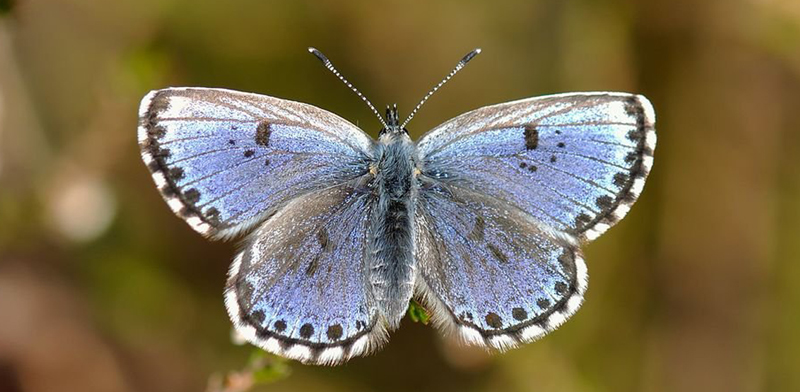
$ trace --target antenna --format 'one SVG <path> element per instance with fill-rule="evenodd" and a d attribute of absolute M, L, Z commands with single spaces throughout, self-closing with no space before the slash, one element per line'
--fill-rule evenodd
<path fill-rule="evenodd" d="M 399 128 L 403 129 L 414 116 L 423 104 L 440 88 L 447 82 L 471 60 L 482 51 L 479 47 L 464 56 L 450 73 L 438 84 L 429 91 L 416 106 Z"/>
<path fill-rule="evenodd" d="M 377 110 L 369 100 L 348 81 L 344 78 L 325 55 L 315 48 L 309 46 L 308 51 L 322 61 L 325 67 L 329 70 L 336 76 L 364 101 L 378 118 L 380 122 L 384 127 L 384 129 L 388 129 L 388 126 Z"/>

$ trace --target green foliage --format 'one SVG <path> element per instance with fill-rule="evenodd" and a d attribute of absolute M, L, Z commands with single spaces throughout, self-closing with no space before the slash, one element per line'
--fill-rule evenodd
<path fill-rule="evenodd" d="M 412 299 L 409 304 L 407 314 L 410 319 L 415 322 L 419 322 L 426 325 L 429 323 L 430 316 L 427 310 L 420 304 L 416 300 Z"/>

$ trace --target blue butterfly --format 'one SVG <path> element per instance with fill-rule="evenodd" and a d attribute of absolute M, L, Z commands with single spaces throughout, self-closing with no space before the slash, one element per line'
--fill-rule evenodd
<path fill-rule="evenodd" d="M 396 106 L 389 109 L 377 142 L 344 118 L 310 105 L 266 96 L 213 88 L 169 88 L 150 92 L 141 102 L 138 138 L 142 156 L 168 206 L 197 232 L 213 239 L 227 239 L 248 233 L 231 266 L 225 290 L 225 304 L 236 330 L 249 342 L 275 354 L 313 364 L 336 364 L 376 350 L 386 342 L 388 331 L 397 329 L 412 297 L 420 300 L 432 313 L 432 320 L 441 331 L 459 336 L 465 343 L 503 350 L 537 339 L 558 327 L 580 307 L 587 287 L 587 270 L 579 246 L 594 239 L 623 217 L 640 194 L 652 165 L 656 141 L 654 109 L 644 96 L 625 93 L 591 92 L 550 95 L 479 108 L 445 122 L 413 143 L 404 127 L 426 99 L 478 53 L 477 49 L 463 58 L 455 69 L 421 101 L 404 122 L 400 124 Z M 310 49 L 333 73 L 350 86 L 320 52 Z M 352 88 L 377 113 L 373 105 Z"/>

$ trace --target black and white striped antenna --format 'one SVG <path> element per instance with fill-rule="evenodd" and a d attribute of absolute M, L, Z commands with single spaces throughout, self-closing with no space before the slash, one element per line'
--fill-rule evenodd
<path fill-rule="evenodd" d="M 440 88 L 447 82 L 471 60 L 482 51 L 480 48 L 476 48 L 467 54 L 461 59 L 453 70 L 439 83 L 428 92 L 416 106 L 399 128 L 403 129 L 414 116 L 423 104 Z"/>
<path fill-rule="evenodd" d="M 365 102 L 373 112 L 378 118 L 380 122 L 384 127 L 384 129 L 388 129 L 388 126 L 377 110 L 369 100 L 358 90 L 348 81 L 344 78 L 325 55 L 315 48 L 309 46 L 308 51 L 322 61 L 325 67 L 329 70 L 336 76 Z"/>

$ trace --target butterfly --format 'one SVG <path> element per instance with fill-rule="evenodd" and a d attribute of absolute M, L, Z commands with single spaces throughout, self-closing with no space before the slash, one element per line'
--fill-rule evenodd
<path fill-rule="evenodd" d="M 425 305 L 435 326 L 467 343 L 501 351 L 534 340 L 557 328 L 580 307 L 587 287 L 587 269 L 580 248 L 623 218 L 640 194 L 652 165 L 656 141 L 654 109 L 642 95 L 610 92 L 583 92 L 543 96 L 478 108 L 443 123 L 413 142 L 404 126 L 429 97 L 480 51 L 476 50 L 464 57 L 453 71 L 422 100 L 402 124 L 396 106 L 388 108 L 377 141 L 344 118 L 310 105 L 262 95 L 212 88 L 170 88 L 149 92 L 140 105 L 138 136 L 141 155 L 167 205 L 194 230 L 211 239 L 244 238 L 230 268 L 224 294 L 225 304 L 236 331 L 251 343 L 274 354 L 312 364 L 338 364 L 380 348 L 399 325 L 413 297 Z M 311 51 L 378 114 L 373 105 L 344 79 L 323 54 L 310 47 Z"/>

